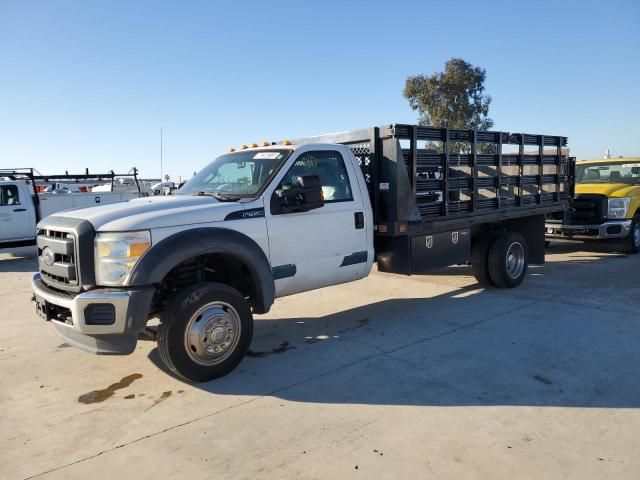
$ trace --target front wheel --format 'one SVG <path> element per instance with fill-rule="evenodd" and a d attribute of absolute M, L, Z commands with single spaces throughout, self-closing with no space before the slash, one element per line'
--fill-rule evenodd
<path fill-rule="evenodd" d="M 514 232 L 504 232 L 497 236 L 490 247 L 488 267 L 491 279 L 496 286 L 504 288 L 513 288 L 519 285 L 525 278 L 528 266 L 528 255 L 526 242 L 524 238 L 521 234 Z"/>
<path fill-rule="evenodd" d="M 633 218 L 630 232 L 628 237 L 625 239 L 623 248 L 625 253 L 634 254 L 640 252 L 640 214 L 636 214 Z"/>
<path fill-rule="evenodd" d="M 253 331 L 253 321 L 250 308 L 244 297 L 235 289 L 223 284 L 215 283 L 201 283 L 179 292 L 170 301 L 162 314 L 157 336 L 158 348 L 162 360 L 171 371 L 184 378 L 198 382 L 206 381 L 221 377 L 232 371 L 241 361 L 250 345 Z"/>

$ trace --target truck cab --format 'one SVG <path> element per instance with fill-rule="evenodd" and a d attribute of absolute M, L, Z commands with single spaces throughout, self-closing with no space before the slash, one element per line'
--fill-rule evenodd
<path fill-rule="evenodd" d="M 562 218 L 550 219 L 546 221 L 546 235 L 548 239 L 583 240 L 598 240 L 613 241 L 619 244 L 625 253 L 636 253 L 640 251 L 640 158 L 607 158 L 600 160 L 581 161 L 577 163 L 575 195 L 570 208 Z"/>
<path fill-rule="evenodd" d="M 177 193 L 180 198 L 187 196 L 207 196 L 223 203 L 223 209 L 231 211 L 222 220 L 228 222 L 226 226 L 253 239 L 268 256 L 275 282 L 275 296 L 279 297 L 362 278 L 368 274 L 373 260 L 373 236 L 371 207 L 360 169 L 350 149 L 344 145 L 316 144 L 273 146 L 231 152 L 203 170 Z M 246 219 L 259 219 L 248 223 Z M 354 255 L 359 257 L 359 261 L 354 261 Z"/>
<path fill-rule="evenodd" d="M 170 339 L 161 350 L 168 366 L 187 378 L 203 379 L 221 375 L 235 366 L 247 349 L 252 330 L 251 313 L 267 313 L 275 298 L 366 277 L 373 264 L 373 234 L 372 211 L 363 176 L 349 147 L 327 143 L 240 149 L 218 158 L 184 186 L 174 197 L 159 196 L 136 199 L 123 204 L 81 209 L 54 214 L 38 225 L 39 273 L 34 276 L 33 285 L 39 312 L 51 321 L 66 342 L 97 353 L 131 353 L 150 315 L 159 314 L 163 318 L 157 336 Z M 190 315 L 189 304 L 197 305 L 196 317 L 186 328 L 191 332 L 186 349 L 182 340 L 173 339 L 182 315 Z M 203 304 L 195 300 L 204 296 L 217 299 Z M 180 289 L 179 299 L 172 293 Z"/>

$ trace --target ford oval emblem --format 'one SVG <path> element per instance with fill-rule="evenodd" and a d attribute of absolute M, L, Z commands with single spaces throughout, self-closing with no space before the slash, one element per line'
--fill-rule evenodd
<path fill-rule="evenodd" d="M 55 254 L 49 247 L 45 247 L 42 252 L 42 258 L 44 263 L 48 266 L 53 266 L 55 262 Z"/>

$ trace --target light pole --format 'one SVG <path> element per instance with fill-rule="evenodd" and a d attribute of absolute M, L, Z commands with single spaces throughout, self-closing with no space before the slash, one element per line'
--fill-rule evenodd
<path fill-rule="evenodd" d="M 161 126 L 160 133 L 160 187 L 161 195 L 164 195 L 163 164 L 163 129 Z"/>

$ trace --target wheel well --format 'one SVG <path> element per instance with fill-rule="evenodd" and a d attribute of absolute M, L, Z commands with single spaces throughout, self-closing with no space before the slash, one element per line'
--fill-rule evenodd
<path fill-rule="evenodd" d="M 223 253 L 212 253 L 189 258 L 173 268 L 156 287 L 156 291 L 152 300 L 151 309 L 152 314 L 161 312 L 172 296 L 177 292 L 197 283 L 206 282 L 215 282 L 228 285 L 239 291 L 253 305 L 257 295 L 256 285 L 248 268 L 243 262 L 234 255 Z"/>
<path fill-rule="evenodd" d="M 545 215 L 538 214 L 536 215 L 511 219 L 500 222 L 495 222 L 478 227 L 472 230 L 472 245 L 486 235 L 496 235 L 502 232 L 516 232 L 521 234 L 525 239 L 527 243 L 527 247 L 529 263 L 533 265 L 540 265 L 545 263 Z"/>

